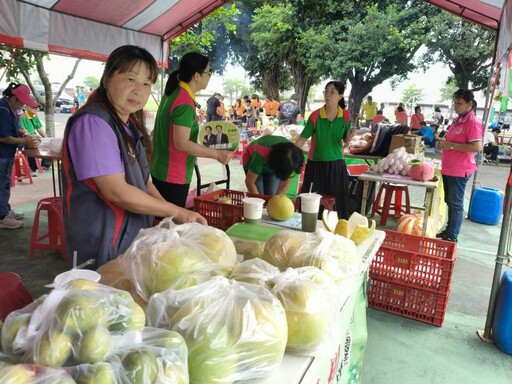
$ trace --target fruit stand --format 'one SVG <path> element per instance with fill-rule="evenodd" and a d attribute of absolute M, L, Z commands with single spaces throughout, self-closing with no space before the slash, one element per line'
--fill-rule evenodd
<path fill-rule="evenodd" d="M 366 323 L 366 285 L 368 274 L 368 268 L 385 237 L 384 231 L 377 230 L 373 235 L 357 246 L 358 252 L 365 262 L 365 268 L 361 273 L 359 282 L 342 307 L 339 322 L 339 339 L 334 348 L 321 357 L 313 357 L 299 356 L 286 353 L 282 362 L 269 376 L 263 379 L 250 381 L 251 384 L 272 384 L 276 383 L 299 384 L 325 384 L 359 382 L 367 336 Z"/>

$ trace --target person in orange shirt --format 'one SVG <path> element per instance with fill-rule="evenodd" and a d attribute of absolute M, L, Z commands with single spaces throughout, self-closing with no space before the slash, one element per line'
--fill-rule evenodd
<path fill-rule="evenodd" d="M 271 116 L 275 117 L 276 116 L 279 109 L 280 103 L 277 98 L 272 101 L 272 107 L 271 112 L 272 110 Z"/>
<path fill-rule="evenodd" d="M 380 123 L 386 119 L 384 115 L 382 110 L 378 110 L 376 115 L 375 116 L 372 120 L 372 127 L 376 126 Z"/>
<path fill-rule="evenodd" d="M 257 109 L 261 108 L 261 103 L 259 99 L 259 96 L 255 94 L 254 93 L 251 97 L 251 102 L 255 109 Z"/>
<path fill-rule="evenodd" d="M 273 106 L 272 101 L 272 97 L 267 96 L 266 100 L 263 105 L 262 108 L 264 109 L 266 117 L 267 116 L 272 116 L 272 108 Z"/>
<path fill-rule="evenodd" d="M 235 107 L 236 117 L 238 119 L 242 119 L 243 115 L 244 115 L 245 109 L 244 105 L 241 99 L 237 99 L 235 103 Z"/>
<path fill-rule="evenodd" d="M 408 126 L 408 118 L 407 113 L 404 108 L 403 103 L 399 103 L 395 111 L 395 119 L 397 123 Z"/>
<path fill-rule="evenodd" d="M 415 113 L 411 116 L 410 125 L 411 130 L 416 131 L 420 128 L 420 122 L 423 121 L 424 121 L 424 116 L 421 112 L 421 108 L 420 106 L 416 106 L 415 109 Z"/>
<path fill-rule="evenodd" d="M 216 110 L 218 117 L 219 120 L 225 120 L 225 105 L 223 101 L 224 99 L 224 97 L 220 96 L 219 100 L 220 104 L 219 106 Z"/>

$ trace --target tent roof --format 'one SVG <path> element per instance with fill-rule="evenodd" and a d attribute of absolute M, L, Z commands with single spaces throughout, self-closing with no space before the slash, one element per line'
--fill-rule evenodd
<path fill-rule="evenodd" d="M 424 0 L 427 2 L 476 23 L 490 28 L 496 30 L 499 28 L 499 24 L 504 1 L 505 0 Z"/>
<path fill-rule="evenodd" d="M 115 48 L 127 44 L 143 46 L 148 49 L 159 62 L 164 63 L 167 55 L 164 41 L 175 37 L 230 0 L 58 0 L 0 0 L 0 42 L 14 46 L 70 55 L 83 58 L 104 61 Z M 500 29 L 500 19 L 504 0 L 424 0 L 430 3 L 474 22 L 495 29 Z"/>
<path fill-rule="evenodd" d="M 88 59 L 105 60 L 110 52 L 120 45 L 134 44 L 146 47 L 156 58 L 164 58 L 163 41 L 177 36 L 216 9 L 230 0 L 139 0 L 135 1 L 113 0 L 0 0 L 0 41 L 15 46 L 71 55 Z"/>

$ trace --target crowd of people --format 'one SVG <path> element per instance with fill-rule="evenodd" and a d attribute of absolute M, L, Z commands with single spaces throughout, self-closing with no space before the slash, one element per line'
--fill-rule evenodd
<path fill-rule="evenodd" d="M 199 126 L 197 92 L 206 88 L 212 75 L 209 58 L 194 51 L 183 56 L 177 69 L 170 74 L 157 112 L 152 138 L 146 126 L 143 111 L 158 73 L 156 61 L 145 48 L 129 45 L 114 50 L 106 62 L 99 86 L 68 120 L 64 134 L 62 155 L 63 207 L 67 249 L 80 250 L 78 264 L 94 257 L 98 267 L 125 251 L 140 230 L 154 225 L 155 219 L 173 217 L 176 223 L 198 222 L 208 224 L 200 214 L 185 208 L 195 162 L 199 156 L 214 159 L 223 164 L 229 163 L 234 153 L 214 146 L 224 141 L 221 124 L 209 124 L 202 141 L 198 144 Z M 302 187 L 303 191 L 313 190 L 321 194 L 334 196 L 339 218 L 348 218 L 348 179 L 343 149 L 355 131 L 344 98 L 345 84 L 339 81 L 329 81 L 324 88 L 324 105 L 310 114 L 295 143 L 281 136 L 263 136 L 250 144 L 244 152 L 242 160 L 247 191 L 269 195 L 285 193 L 293 177 L 302 172 L 304 164 L 303 146 L 307 140 L 311 141 Z M 434 127 L 427 124 L 419 106 L 415 110 L 409 123 L 414 133 L 422 136 L 427 146 L 436 146 L 441 153 L 443 181 L 448 212 L 448 224 L 438 236 L 446 240 L 457 241 L 462 223 L 464 187 L 476 168 L 474 153 L 483 150 L 495 159 L 496 129 L 482 141 L 482 127 L 474 112 L 476 104 L 471 90 L 459 90 L 453 96 L 455 110 L 458 115 L 444 137 L 436 135 L 435 128 L 445 120 L 438 109 Z M 20 215 L 11 210 L 9 203 L 10 191 L 10 174 L 17 145 L 33 146 L 38 144 L 34 134 L 40 130 L 33 110 L 36 106 L 26 85 L 10 84 L 0 102 L 0 228 L 20 228 Z M 226 111 L 222 96 L 217 92 L 206 103 L 206 121 L 220 121 L 229 113 L 233 119 L 242 119 L 250 128 L 262 114 L 269 119 L 278 119 L 280 124 L 296 124 L 303 118 L 298 96 L 294 94 L 282 103 L 270 96 L 262 103 L 256 94 L 239 99 Z M 384 104 L 379 106 L 369 95 L 359 115 L 366 123 L 377 125 L 386 119 L 383 114 Z M 404 106 L 399 104 L 395 111 L 396 121 L 402 122 Z M 27 109 L 21 118 L 18 112 L 25 105 Z"/>

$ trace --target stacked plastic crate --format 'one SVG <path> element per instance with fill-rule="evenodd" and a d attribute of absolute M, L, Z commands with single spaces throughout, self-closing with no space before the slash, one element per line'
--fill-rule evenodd
<path fill-rule="evenodd" d="M 369 269 L 370 283 L 370 288 L 368 292 L 368 303 L 369 307 L 442 327 L 451 288 L 451 283 L 456 255 L 456 244 L 452 242 L 401 233 L 393 231 L 386 231 L 386 237 L 381 247 L 377 253 Z"/>

